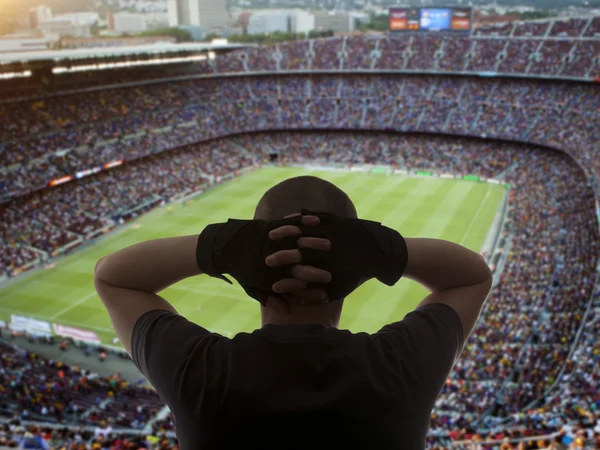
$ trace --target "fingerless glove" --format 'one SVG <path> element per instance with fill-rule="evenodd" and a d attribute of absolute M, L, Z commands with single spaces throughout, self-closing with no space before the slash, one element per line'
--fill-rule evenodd
<path fill-rule="evenodd" d="M 377 222 L 359 219 L 344 218 L 327 213 L 302 210 L 302 215 L 312 215 L 320 217 L 320 225 L 308 227 L 299 225 L 303 232 L 302 237 L 319 237 L 327 239 L 331 242 L 331 249 L 327 251 L 318 251 L 301 246 L 302 264 L 313 266 L 329 271 L 332 275 L 331 282 L 324 286 L 331 301 L 343 299 L 367 280 L 374 278 L 389 286 L 394 285 L 403 275 L 408 259 L 406 242 L 400 233 Z M 309 287 L 320 287 L 317 285 Z"/>
<path fill-rule="evenodd" d="M 266 265 L 266 257 L 281 250 L 296 249 L 298 236 L 293 236 L 275 241 L 269 238 L 269 231 L 285 225 L 300 225 L 301 216 L 274 221 L 229 219 L 226 223 L 209 224 L 198 237 L 196 252 L 196 259 L 199 269 L 205 274 L 225 281 L 232 284 L 223 274 L 229 274 L 244 288 L 249 295 L 265 306 L 267 299 L 267 295 L 272 292 L 272 284 L 284 278 L 292 278 L 292 265 L 273 268 Z"/>

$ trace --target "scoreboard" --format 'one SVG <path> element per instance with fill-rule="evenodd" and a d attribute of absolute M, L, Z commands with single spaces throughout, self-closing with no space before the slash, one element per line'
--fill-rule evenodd
<path fill-rule="evenodd" d="M 435 32 L 470 33 L 472 28 L 472 8 L 452 8 L 391 8 L 389 11 L 389 27 L 390 31 L 399 32 Z"/>

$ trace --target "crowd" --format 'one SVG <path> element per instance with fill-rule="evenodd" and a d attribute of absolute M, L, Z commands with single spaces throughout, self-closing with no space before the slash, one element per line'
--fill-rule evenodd
<path fill-rule="evenodd" d="M 322 75 L 310 77 L 243 77 L 231 79 L 195 80 L 166 84 L 162 83 L 124 89 L 110 89 L 92 94 L 71 95 L 45 99 L 42 106 L 34 101 L 2 105 L 8 115 L 14 106 L 16 121 L 0 122 L 0 164 L 8 168 L 0 181 L 0 198 L 7 200 L 44 188 L 52 180 L 121 160 L 128 161 L 192 143 L 241 132 L 281 129 L 370 129 L 448 133 L 528 141 L 567 150 L 594 174 L 600 173 L 600 160 L 590 157 L 600 137 L 600 130 L 595 124 L 600 121 L 599 98 L 595 85 L 550 81 L 486 79 L 425 76 L 365 75 Z M 32 123 L 38 134 L 27 131 L 27 116 Z"/>
<path fill-rule="evenodd" d="M 600 63 L 597 56 L 600 49 L 599 18 L 591 18 L 552 22 L 548 24 L 533 22 L 509 24 L 499 28 L 498 37 L 494 29 L 481 29 L 472 37 L 440 36 L 418 36 L 407 38 L 391 34 L 385 35 L 368 35 L 278 44 L 273 50 L 262 53 L 258 50 L 236 52 L 217 58 L 217 63 L 209 69 L 217 73 L 238 72 L 256 72 L 298 70 L 378 70 L 434 70 L 511 73 L 527 73 L 564 76 L 592 79 L 600 75 Z M 550 29 L 550 39 L 539 40 L 545 37 L 538 34 Z M 583 40 L 571 30 L 583 31 L 587 27 Z M 511 40 L 506 49 L 507 39 Z"/>
<path fill-rule="evenodd" d="M 600 16 L 592 16 L 590 17 L 567 17 L 534 21 L 521 21 L 484 26 L 477 29 L 474 35 L 481 36 L 529 37 L 599 37 L 595 35 L 600 34 Z"/>
<path fill-rule="evenodd" d="M 187 65 L 174 65 L 170 67 L 140 67 L 109 71 L 93 71 L 62 74 L 54 79 L 52 89 L 66 92 L 78 88 L 121 83 L 125 80 L 156 80 L 171 76 L 198 74 L 323 70 L 366 70 L 389 69 L 421 70 L 472 71 L 568 76 L 592 80 L 600 75 L 600 63 L 597 58 L 600 47 L 600 16 L 561 18 L 536 21 L 514 22 L 477 28 L 471 36 L 412 36 L 408 39 L 403 36 L 374 33 L 336 38 L 276 44 L 269 48 L 250 48 Z M 27 79 L 3 81 L 7 89 L 0 88 L 3 100 L 51 93 L 46 86 L 40 86 Z M 505 39 L 511 39 L 508 49 L 515 58 L 506 58 L 504 47 Z"/>
<path fill-rule="evenodd" d="M 196 144 L 164 154 L 152 156 L 68 185 L 38 192 L 28 197 L 18 199 L 5 205 L 0 210 L 0 230 L 3 242 L 7 242 L 6 251 L 3 245 L 0 262 L 5 270 L 17 268 L 19 264 L 40 258 L 39 252 L 31 251 L 31 247 L 50 253 L 75 241 L 113 224 L 139 206 L 151 203 L 155 205 L 179 195 L 196 192 L 213 177 L 220 177 L 256 163 L 256 158 L 244 154 L 232 144 L 224 141 Z M 17 249 L 25 249 L 21 253 Z"/>
<path fill-rule="evenodd" d="M 282 164 L 295 163 L 380 164 L 453 173 L 473 173 L 488 177 L 499 175 L 513 186 L 510 199 L 510 233 L 514 242 L 506 267 L 482 314 L 482 321 L 468 341 L 462 358 L 447 381 L 436 404 L 431 424 L 432 432 L 460 435 L 465 427 L 491 410 L 493 417 L 514 420 L 514 416 L 534 402 L 541 402 L 560 377 L 586 378 L 587 360 L 568 358 L 573 339 L 581 326 L 594 283 L 594 271 L 598 253 L 598 228 L 593 209 L 593 193 L 582 171 L 564 154 L 520 145 L 468 139 L 366 132 L 308 132 L 297 131 L 246 134 L 190 146 L 126 164 L 98 177 L 92 177 L 38 194 L 34 199 L 47 197 L 53 201 L 74 204 L 83 201 L 82 210 L 95 211 L 93 205 L 103 198 L 107 209 L 103 214 L 110 217 L 115 202 L 128 201 L 131 206 L 153 196 L 164 198 L 196 188 L 212 176 L 222 176 L 239 169 L 264 162 L 277 153 Z M 22 211 L 21 222 L 12 223 L 15 229 L 26 230 L 26 211 L 52 216 L 49 211 L 29 204 L 32 200 L 20 200 L 7 209 L 12 212 Z M 112 417 L 114 426 L 124 423 L 114 416 L 119 409 L 109 408 L 90 417 L 105 421 Z M 173 429 L 172 417 L 156 424 L 164 429 Z M 124 422 L 135 423 L 135 419 L 124 412 Z M 592 403 L 585 403 L 584 410 L 590 411 Z"/>
<path fill-rule="evenodd" d="M 280 163 L 384 164 L 404 168 L 497 177 L 511 184 L 509 221 L 505 238 L 512 242 L 506 265 L 458 364 L 443 387 L 431 419 L 430 448 L 448 447 L 448 440 L 497 440 L 561 431 L 560 443 L 598 439 L 588 430 L 599 427 L 599 386 L 598 307 L 589 309 L 600 246 L 598 223 L 594 213 L 594 183 L 600 181 L 600 98 L 594 85 L 567 82 L 422 76 L 329 74 L 310 76 L 254 76 L 161 83 L 1 104 L 0 116 L 12 118 L 0 122 L 0 167 L 9 167 L 0 181 L 0 236 L 5 244 L 0 252 L 0 275 L 11 271 L 130 217 L 131 211 L 194 192 L 216 179 L 248 167 L 263 164 L 276 154 Z M 481 70 L 583 75 L 597 75 L 600 62 L 590 71 L 600 41 L 545 40 L 539 51 L 543 58 L 529 57 L 541 41 L 515 40 L 505 45 L 492 36 L 575 36 L 573 24 L 580 19 L 580 32 L 593 37 L 599 30 L 600 21 L 591 18 L 515 24 L 481 32 L 485 39 L 430 37 L 400 41 L 392 37 L 361 36 L 277 45 L 275 53 L 254 49 L 231 54 L 212 64 L 217 71 L 305 70 L 358 68 L 397 69 Z M 0 368 L 0 412 L 38 420 L 73 418 L 84 424 L 108 423 L 115 428 L 142 429 L 162 406 L 155 394 L 113 378 L 105 379 L 4 346 Z M 171 416 L 154 423 L 151 443 L 144 437 L 62 435 L 70 445 L 85 441 L 83 448 L 108 448 L 120 439 L 132 448 L 169 448 L 174 444 L 156 436 L 175 427 Z M 50 180 L 114 162 L 125 161 L 122 166 L 51 189 L 44 189 Z M 541 144 L 566 151 L 572 156 L 527 145 L 472 138 L 496 138 Z M 401 132 L 457 134 L 472 137 L 451 138 Z M 554 438 L 549 438 L 531 448 L 546 448 Z M 581 339 L 571 355 L 573 340 L 582 329 Z M 45 431 L 36 428 L 26 432 L 37 437 Z M 505 442 L 503 449 L 521 448 Z"/>
<path fill-rule="evenodd" d="M 155 391 L 149 388 L 130 384 L 116 375 L 109 377 L 103 377 L 75 366 L 70 366 L 58 361 L 48 360 L 0 340 L 0 415 L 9 418 L 17 417 L 23 420 L 50 423 L 64 423 L 106 427 L 107 423 L 114 428 L 121 428 L 142 430 L 149 420 L 153 418 L 164 405 Z"/>

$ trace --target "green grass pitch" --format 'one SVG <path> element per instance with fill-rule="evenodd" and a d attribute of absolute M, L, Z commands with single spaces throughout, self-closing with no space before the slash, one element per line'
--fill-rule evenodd
<path fill-rule="evenodd" d="M 199 233 L 209 223 L 225 221 L 229 218 L 251 218 L 257 201 L 268 188 L 286 178 L 308 173 L 303 169 L 270 167 L 261 169 L 214 188 L 185 205 L 173 204 L 170 212 L 167 206 L 154 211 L 127 225 L 125 229 L 102 240 L 96 245 L 64 258 L 55 267 L 24 276 L 0 290 L 0 319 L 9 321 L 12 313 L 93 330 L 108 344 L 115 337 L 109 318 L 94 290 L 92 275 L 95 264 L 102 257 L 121 248 L 149 239 Z M 331 181 L 348 193 L 356 205 L 360 217 L 381 222 L 398 230 L 407 237 L 427 237 L 451 240 L 476 251 L 480 250 L 503 197 L 505 188 L 501 186 L 435 178 L 416 178 L 333 171 L 320 171 L 311 173 Z M 200 276 L 177 284 L 160 294 L 172 303 L 181 314 L 210 330 L 230 337 L 241 331 L 252 331 L 260 326 L 259 304 L 246 296 L 242 289 L 208 277 Z M 346 299 L 340 327 L 354 331 L 375 332 L 385 324 L 402 319 L 426 294 L 425 290 L 410 280 L 402 280 L 392 288 L 371 280 Z"/>

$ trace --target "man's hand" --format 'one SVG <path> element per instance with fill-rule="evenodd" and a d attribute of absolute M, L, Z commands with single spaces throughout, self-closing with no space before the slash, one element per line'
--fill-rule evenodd
<path fill-rule="evenodd" d="M 331 281 L 331 274 L 325 270 L 302 264 L 302 257 L 299 249 L 283 250 L 270 255 L 265 259 L 266 265 L 272 268 L 289 265 L 293 265 L 292 272 L 293 278 L 285 278 L 272 284 L 274 294 L 268 296 L 267 304 L 285 315 L 290 311 L 289 301 L 298 301 L 302 304 L 321 304 L 329 302 L 325 288 L 308 288 L 309 283 L 319 283 L 325 285 Z M 318 251 L 328 251 L 331 247 L 330 241 L 322 238 L 308 237 L 299 237 L 297 242 L 299 248 L 308 248 Z M 297 225 L 286 225 L 270 231 L 269 238 L 274 241 L 296 236 L 301 236 L 303 232 Z M 303 216 L 300 223 L 305 227 L 317 226 L 321 223 L 317 216 Z M 285 218 L 295 217 L 300 214 L 294 214 Z"/>
<path fill-rule="evenodd" d="M 277 293 L 297 288 L 311 288 L 310 284 L 301 282 L 313 276 L 309 281 L 326 272 L 332 275 L 323 287 L 327 291 L 328 301 L 342 300 L 367 280 L 374 278 L 387 285 L 394 285 L 401 277 L 407 262 L 407 250 L 405 241 L 398 232 L 375 222 L 365 220 L 339 217 L 334 214 L 302 210 L 303 218 L 301 222 L 289 227 L 282 226 L 279 230 L 273 229 L 270 233 L 270 238 L 290 239 L 289 234 L 302 235 L 298 249 L 284 248 L 267 258 L 267 266 L 280 269 L 290 264 L 302 264 L 295 267 L 294 280 L 287 276 L 285 280 L 274 284 L 273 288 Z M 313 246 L 321 246 L 326 243 L 330 246 L 327 251 L 315 250 Z M 310 216 L 310 225 L 306 225 L 303 220 Z M 302 277 L 297 276 L 302 272 Z"/>
<path fill-rule="evenodd" d="M 324 271 L 297 265 L 294 259 L 270 266 L 266 262 L 266 257 L 283 250 L 298 251 L 300 226 L 307 229 L 320 224 L 320 219 L 316 217 L 300 217 L 299 213 L 276 221 L 255 220 L 242 220 L 230 219 L 225 223 L 214 224 L 207 226 L 198 238 L 196 253 L 196 261 L 202 273 L 232 283 L 222 274 L 228 274 L 235 278 L 249 296 L 259 301 L 263 306 L 267 306 L 269 295 L 274 297 L 270 304 L 284 308 L 284 296 L 298 296 L 302 290 L 302 299 L 311 301 L 315 298 L 320 298 L 322 293 L 306 289 L 308 283 L 319 283 L 326 282 L 332 277 L 328 274 L 324 275 Z M 300 245 L 307 245 L 303 249 L 319 253 L 324 244 L 323 239 L 301 240 Z M 279 292 L 273 292 L 273 285 L 282 280 L 286 280 L 283 286 L 277 285 Z M 270 238 L 269 233 L 278 229 L 284 229 L 274 235 L 275 239 Z"/>

